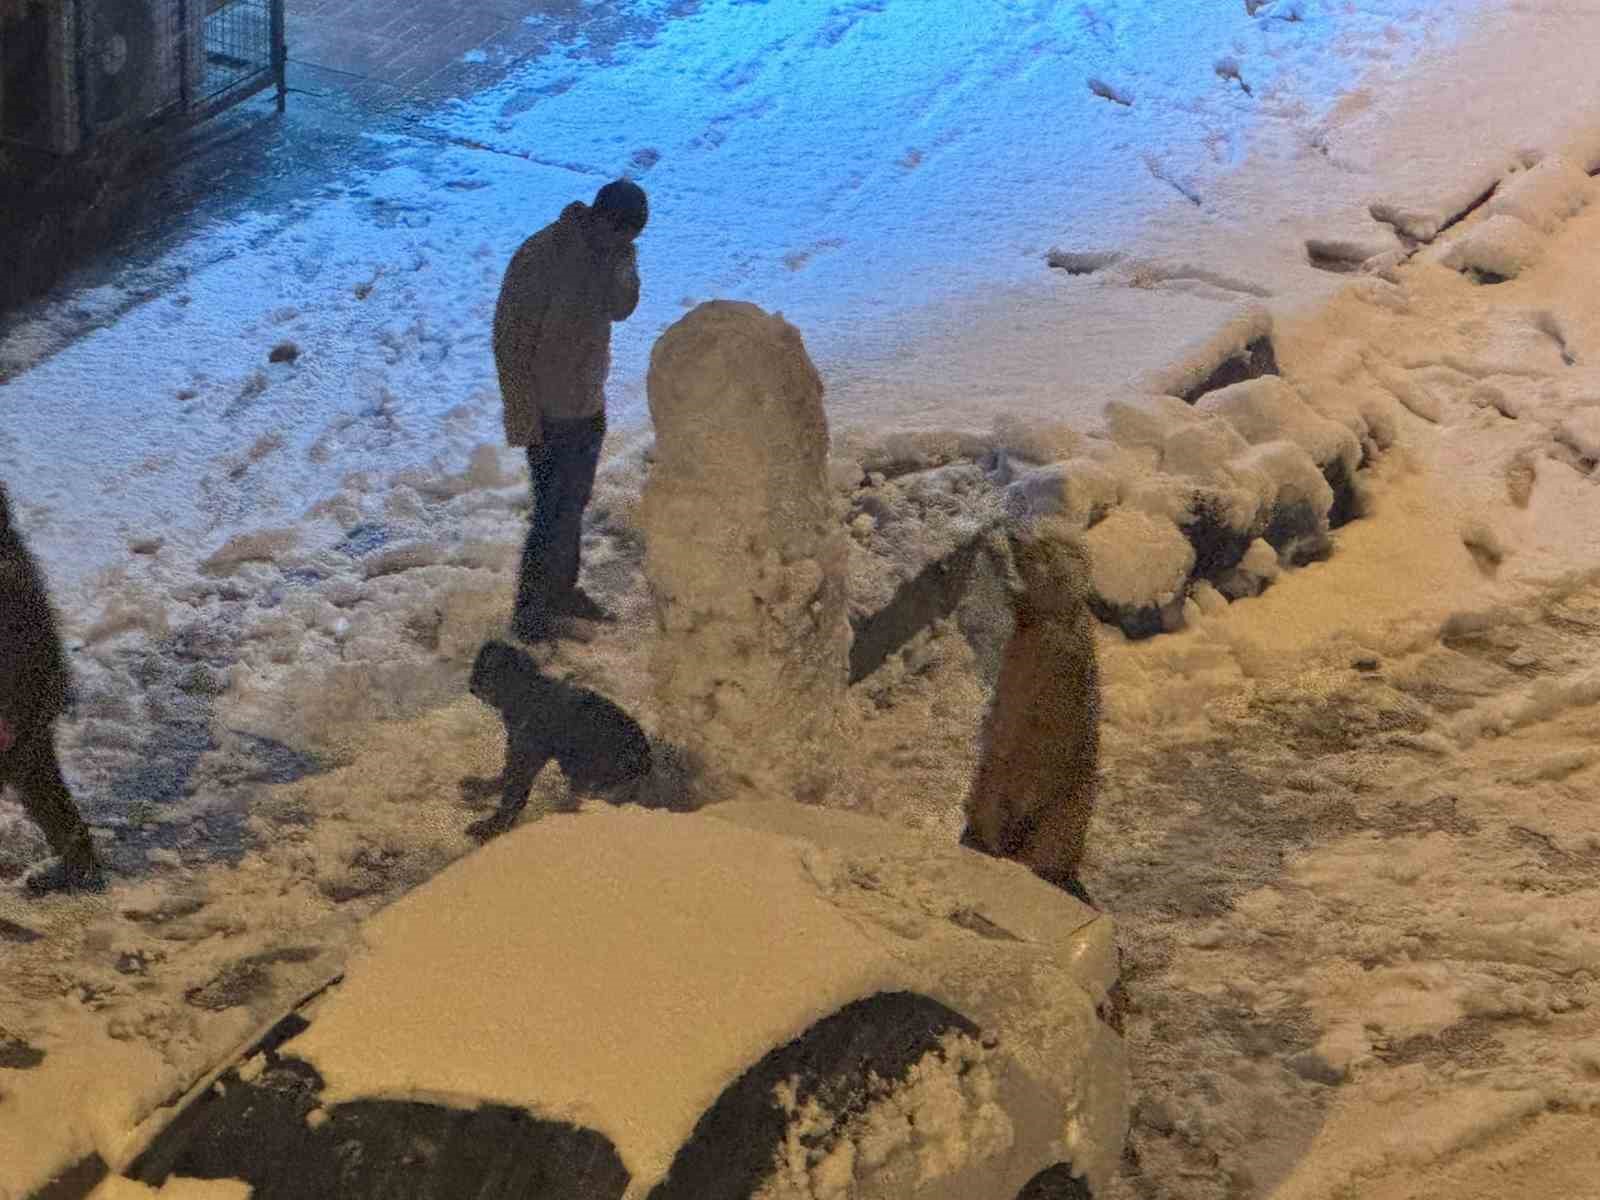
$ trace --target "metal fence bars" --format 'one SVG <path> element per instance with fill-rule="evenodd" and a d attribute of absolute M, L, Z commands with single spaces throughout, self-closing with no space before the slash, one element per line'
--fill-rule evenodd
<path fill-rule="evenodd" d="M 191 124 L 277 82 L 281 109 L 284 83 L 283 0 L 0 0 L 0 139 L 63 155 L 71 155 L 113 132 L 170 120 Z"/>

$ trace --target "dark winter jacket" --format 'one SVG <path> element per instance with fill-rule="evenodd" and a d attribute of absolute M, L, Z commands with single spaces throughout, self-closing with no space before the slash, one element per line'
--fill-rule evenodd
<path fill-rule="evenodd" d="M 595 249 L 585 234 L 590 206 L 577 201 L 564 208 L 559 219 L 526 240 L 514 254 L 502 282 L 494 319 L 493 344 L 502 395 L 505 432 L 509 445 L 524 446 L 541 442 L 541 420 L 577 419 L 596 415 L 604 408 L 604 386 L 610 363 L 611 322 L 629 318 L 637 305 L 640 287 L 634 247 L 628 243 L 607 256 Z"/>
<path fill-rule="evenodd" d="M 57 631 L 55 617 L 40 572 L 19 533 L 12 527 L 9 501 L 4 485 L 0 483 L 0 719 L 16 733 L 46 725 L 65 710 L 69 692 L 69 671 Z"/>

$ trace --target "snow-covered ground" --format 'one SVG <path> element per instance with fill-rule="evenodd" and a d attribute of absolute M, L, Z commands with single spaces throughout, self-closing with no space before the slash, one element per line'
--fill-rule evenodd
<path fill-rule="evenodd" d="M 631 169 L 651 192 L 654 217 L 640 247 L 647 298 L 616 339 L 614 446 L 597 495 L 588 570 L 629 622 L 623 635 L 567 655 L 567 665 L 647 719 L 649 614 L 634 536 L 646 355 L 659 330 L 703 298 L 749 298 L 799 325 L 826 382 L 834 431 L 1018 427 L 1058 458 L 1095 445 L 1104 401 L 1171 384 L 1217 338 L 1268 315 L 1284 380 L 1336 412 L 1383 407 L 1399 438 L 1370 468 L 1371 514 L 1339 532 L 1331 560 L 1285 573 L 1266 594 L 1219 610 L 1197 600 L 1191 629 L 1137 644 L 1106 634 L 1106 780 L 1087 879 L 1128 941 L 1141 1178 L 1123 1181 L 1131 1196 L 1378 1194 L 1469 1196 L 1472 1171 L 1514 1172 L 1531 1195 L 1581 1195 L 1576 1158 L 1596 1096 L 1594 767 L 1599 500 L 1600 322 L 1587 293 L 1597 265 L 1600 84 L 1588 61 L 1600 14 L 1569 3 L 1274 3 L 989 5 L 761 3 L 726 0 L 595 60 L 580 43 L 388 140 L 384 166 L 319 182 L 296 207 L 202 229 L 148 272 L 42 303 L 0 341 L 0 466 L 63 607 L 83 695 L 62 736 L 67 771 L 125 876 L 106 899 L 0 900 L 0 1192 L 95 1146 L 113 1159 L 135 1122 L 282 1003 L 337 968 L 360 918 L 468 849 L 456 780 L 496 769 L 493 715 L 462 695 L 465 663 L 505 615 L 527 488 L 500 436 L 487 326 L 501 269 L 518 240 L 613 173 Z M 920 643 L 861 699 L 844 792 L 859 807 L 954 834 L 985 690 L 964 641 L 945 634 Z M 0 869 L 15 876 L 43 844 L 11 806 L 0 807 Z M 1402 263 L 1353 277 L 1356 262 L 1409 252 L 1498 183 L 1497 198 Z M 1077 255 L 1074 274 L 1044 265 L 1051 247 Z"/>

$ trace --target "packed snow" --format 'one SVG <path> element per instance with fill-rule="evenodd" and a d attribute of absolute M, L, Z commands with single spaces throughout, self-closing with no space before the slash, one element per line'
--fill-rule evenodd
<path fill-rule="evenodd" d="M 248 212 L 200 229 L 158 263 L 40 303 L 0 334 L 0 468 L 62 608 L 81 693 L 61 738 L 65 768 L 120 877 L 107 898 L 0 899 L 0 1194 L 25 1190 L 89 1149 L 122 1163 L 146 1120 L 279 1011 L 344 965 L 362 920 L 469 850 L 457 780 L 498 769 L 497 722 L 463 690 L 476 645 L 503 628 L 526 501 L 525 471 L 500 440 L 487 325 L 501 271 L 516 242 L 610 175 L 630 168 L 652 194 L 653 223 L 639 243 L 646 299 L 617 334 L 612 434 L 585 544 L 587 581 L 619 609 L 623 628 L 555 663 L 656 725 L 647 660 L 656 627 L 642 572 L 645 362 L 658 333 L 700 300 L 746 298 L 798 327 L 823 378 L 835 448 L 828 475 L 851 540 L 850 605 L 864 609 L 1002 511 L 1058 511 L 1085 526 L 1108 607 L 1155 612 L 1154 638 L 1104 629 L 1105 779 L 1084 881 L 1116 917 L 1128 976 L 1138 1170 L 1111 1183 L 1111 1196 L 1488 1197 L 1508 1170 L 1531 1195 L 1581 1195 L 1593 1178 L 1592 1118 L 1600 1109 L 1595 843 L 1600 363 L 1597 79 L 1589 63 L 1593 16 L 1556 3 L 1250 3 L 1195 17 L 1147 2 L 993 7 L 988 20 L 912 0 L 762 5 L 725 0 L 595 60 L 577 43 L 426 119 L 419 134 L 374 136 L 382 164 L 318 182 L 287 212 Z M 836 802 L 954 840 L 986 692 L 982 655 L 954 620 L 914 639 L 852 693 Z M 1204 578 L 1178 502 L 1198 480 L 1215 491 L 1228 530 L 1248 536 L 1267 502 L 1305 502 L 1332 553 L 1305 563 L 1256 538 L 1226 575 Z M 1264 336 L 1281 371 L 1170 404 Z M 42 838 L 0 801 L 0 872 L 11 879 L 44 854 Z M 1329 529 L 1326 465 L 1355 461 L 1355 521 Z M 533 811 L 561 802 L 553 772 L 538 782 Z M 703 879 L 697 904 L 735 903 Z M 905 449 L 905 430 L 949 431 Z"/>
<path fill-rule="evenodd" d="M 827 470 L 829 443 L 822 384 L 798 329 L 754 305 L 712 302 L 692 310 L 664 333 L 652 354 L 648 387 L 656 449 L 640 509 L 647 572 L 659 629 L 652 665 L 664 733 L 700 764 L 701 794 L 726 799 L 741 792 L 822 801 L 828 793 L 838 710 L 844 699 L 850 640 L 845 583 L 847 540 L 834 512 Z"/>

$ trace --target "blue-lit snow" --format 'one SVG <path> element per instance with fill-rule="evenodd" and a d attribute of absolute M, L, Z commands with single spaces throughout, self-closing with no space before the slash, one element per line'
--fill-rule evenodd
<path fill-rule="evenodd" d="M 290 223 L 266 211 L 198 230 L 169 263 L 185 280 L 63 349 L 53 346 L 74 308 L 117 307 L 117 288 L 48 305 L 0 344 L 10 371 L 54 349 L 47 360 L 14 376 L 1 394 L 9 418 L 0 460 L 62 585 L 125 559 L 128 539 L 159 531 L 168 562 L 199 560 L 239 529 L 295 524 L 351 470 L 458 469 L 471 445 L 498 435 L 487 324 L 501 269 L 516 243 L 611 175 L 631 170 L 651 192 L 654 218 L 640 246 L 645 295 L 635 318 L 617 330 L 612 386 L 614 425 L 643 419 L 643 368 L 653 338 L 691 304 L 712 297 L 750 299 L 797 322 L 842 404 L 846 365 L 889 359 L 942 316 L 1040 277 L 1051 244 L 1123 247 L 1174 202 L 1174 185 L 1201 191 L 1243 159 L 1263 125 L 1307 126 L 1370 66 L 1400 67 L 1421 48 L 1447 38 L 1469 4 L 1309 5 L 1301 20 L 1227 4 L 1204 14 L 1179 4 L 832 3 L 790 0 L 782 4 L 712 3 L 595 63 L 582 43 L 554 52 L 489 92 L 453 103 L 427 121 L 429 139 L 390 136 L 387 167 L 349 179 Z M 1128 108 L 1091 91 L 1089 78 L 1125 82 L 1137 99 Z M 267 352 L 286 339 L 302 351 L 295 364 L 268 364 Z M 1253 96 L 1213 68 L 1225 56 L 1237 62 Z M 239 469 L 252 446 L 275 434 L 283 445 Z M 848 415 L 871 423 L 874 399 L 868 391 Z"/>

